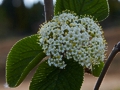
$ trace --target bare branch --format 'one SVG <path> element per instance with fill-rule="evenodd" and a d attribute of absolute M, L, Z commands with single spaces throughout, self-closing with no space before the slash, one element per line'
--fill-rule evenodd
<path fill-rule="evenodd" d="M 99 77 L 95 87 L 94 90 L 99 90 L 99 88 L 104 77 L 112 61 L 117 53 L 120 52 L 120 42 L 118 42 L 116 46 L 115 44 L 115 46 L 111 52 L 111 53 L 108 58 L 107 62 L 106 62 L 104 67 L 102 71 L 100 76 Z"/>
<path fill-rule="evenodd" d="M 45 17 L 45 21 L 48 21 L 52 19 L 54 11 L 53 13 L 53 0 L 44 0 L 44 7 Z"/>

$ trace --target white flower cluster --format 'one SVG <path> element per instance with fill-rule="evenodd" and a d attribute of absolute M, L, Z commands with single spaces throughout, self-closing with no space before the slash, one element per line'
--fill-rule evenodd
<path fill-rule="evenodd" d="M 72 59 L 80 64 L 85 67 L 91 69 L 91 66 L 97 64 L 98 64 L 105 59 L 106 44 L 104 39 L 102 30 L 100 26 L 90 18 L 89 17 L 79 18 L 77 15 L 70 13 L 63 12 L 63 13 L 57 16 L 54 16 L 52 20 L 48 22 L 41 26 L 40 30 L 38 33 L 40 36 L 39 42 L 43 47 L 43 49 L 47 56 L 50 56 L 48 60 L 48 63 L 50 66 L 53 65 L 56 67 L 58 67 L 61 69 L 65 68 L 66 64 L 63 58 Z"/>

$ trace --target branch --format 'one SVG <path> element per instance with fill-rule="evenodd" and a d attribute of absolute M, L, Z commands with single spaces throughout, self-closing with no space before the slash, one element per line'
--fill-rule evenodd
<path fill-rule="evenodd" d="M 100 77 L 99 77 L 95 87 L 94 90 L 99 90 L 99 88 L 104 77 L 113 59 L 118 52 L 120 52 L 120 42 L 118 42 L 117 45 L 115 45 L 112 51 L 111 52 L 111 53 L 108 58 L 107 62 L 106 62 L 104 67 L 101 73 Z"/>
<path fill-rule="evenodd" d="M 48 21 L 52 19 L 53 15 L 53 0 L 44 0 L 44 7 L 45 17 L 45 21 Z"/>

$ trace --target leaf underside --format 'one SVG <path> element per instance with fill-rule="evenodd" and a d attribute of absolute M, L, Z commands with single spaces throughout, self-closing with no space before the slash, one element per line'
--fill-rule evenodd
<path fill-rule="evenodd" d="M 66 60 L 67 66 L 66 65 L 65 69 L 60 69 L 53 66 L 49 66 L 47 62 L 42 63 L 37 70 L 31 82 L 30 86 L 30 90 L 80 90 L 81 87 L 83 82 L 83 67 L 78 64 L 77 62 L 73 62 L 73 60 Z"/>

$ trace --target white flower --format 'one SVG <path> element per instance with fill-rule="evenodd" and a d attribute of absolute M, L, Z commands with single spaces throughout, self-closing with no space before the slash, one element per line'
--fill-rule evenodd
<path fill-rule="evenodd" d="M 50 56 L 48 60 L 48 63 L 50 66 L 53 65 L 56 67 L 59 67 L 60 69 L 64 69 L 67 64 L 65 63 L 64 58 L 71 59 L 75 60 L 77 62 L 81 65 L 90 69 L 91 69 L 92 65 L 101 63 L 100 62 L 100 61 L 104 61 L 105 57 L 106 45 L 106 43 L 103 36 L 103 32 L 101 28 L 97 23 L 97 22 L 92 19 L 88 17 L 85 17 L 81 18 L 77 16 L 73 13 L 69 13 L 63 12 L 62 14 L 55 16 L 54 16 L 52 20 L 42 25 L 39 32 L 37 33 L 40 35 L 39 40 L 40 45 L 42 45 L 45 53 L 46 53 L 46 55 Z"/>

